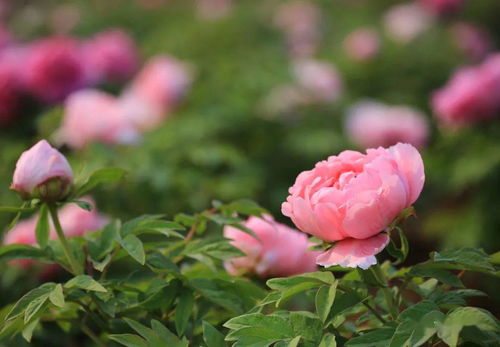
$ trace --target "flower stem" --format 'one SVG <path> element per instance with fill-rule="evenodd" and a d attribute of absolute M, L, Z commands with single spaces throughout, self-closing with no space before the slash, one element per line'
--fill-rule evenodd
<path fill-rule="evenodd" d="M 68 261 L 73 274 L 78 275 L 83 274 L 83 270 L 81 265 L 77 261 L 69 246 L 68 242 L 65 236 L 63 231 L 58 217 L 57 210 L 55 204 L 48 204 L 49 211 L 57 234 L 62 246 L 65 255 Z"/>

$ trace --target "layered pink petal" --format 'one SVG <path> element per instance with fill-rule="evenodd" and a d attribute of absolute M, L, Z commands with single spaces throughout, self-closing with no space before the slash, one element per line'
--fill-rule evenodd
<path fill-rule="evenodd" d="M 316 258 L 316 264 L 327 267 L 337 265 L 354 268 L 359 267 L 363 269 L 366 269 L 377 263 L 375 255 L 382 251 L 387 245 L 390 240 L 388 234 L 382 233 L 370 238 L 361 240 L 353 239 L 346 239 L 338 242 L 330 249 L 328 251 L 321 254 Z"/>

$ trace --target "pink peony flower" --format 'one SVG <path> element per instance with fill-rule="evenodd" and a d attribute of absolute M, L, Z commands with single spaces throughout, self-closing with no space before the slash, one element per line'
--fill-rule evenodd
<path fill-rule="evenodd" d="M 32 51 L 28 60 L 26 68 L 26 82 L 29 89 L 34 95 L 47 102 L 56 102 L 63 99 L 72 92 L 82 87 L 87 83 L 85 71 L 79 43 L 72 39 L 67 37 L 52 37 L 41 41 L 33 45 Z"/>
<path fill-rule="evenodd" d="M 22 153 L 17 163 L 12 182 L 11 189 L 15 190 L 24 198 L 39 197 L 45 200 L 62 200 L 69 194 L 73 180 L 73 175 L 71 167 L 65 157 L 45 140 L 41 140 L 30 149 Z"/>
<path fill-rule="evenodd" d="M 347 133 L 353 142 L 362 148 L 387 147 L 397 144 L 399 142 L 408 143 L 418 148 L 423 147 L 427 139 L 429 130 L 426 118 L 422 113 L 408 106 L 390 106 L 380 103 L 372 101 L 361 101 L 352 106 L 348 112 L 346 128 Z"/>
<path fill-rule="evenodd" d="M 474 123 L 490 119 L 500 114 L 500 54 L 493 54 L 483 64 L 473 67 L 462 68 L 457 71 L 446 85 L 434 93 L 432 99 L 432 107 L 434 112 L 444 126 L 455 127 L 460 127 Z"/>
<path fill-rule="evenodd" d="M 283 224 L 278 223 L 270 215 L 266 215 L 261 218 L 252 216 L 247 221 L 242 224 L 254 232 L 258 238 L 248 234 L 234 227 L 228 226 L 224 227 L 224 236 L 232 240 L 231 244 L 245 253 L 247 255 L 243 257 L 234 258 L 225 262 L 226 270 L 233 275 L 249 272 L 264 278 L 284 276 L 289 276 L 306 272 L 311 272 L 316 270 L 315 259 L 319 252 L 307 250 L 310 246 L 305 234 L 303 234 Z"/>
<path fill-rule="evenodd" d="M 65 104 L 63 121 L 58 133 L 60 140 L 75 149 L 81 149 L 85 147 L 90 143 L 97 142 L 108 144 L 135 144 L 139 139 L 139 135 L 133 125 L 126 117 L 125 112 L 118 100 L 112 96 L 100 91 L 91 89 L 85 89 L 74 93 L 68 97 Z"/>
<path fill-rule="evenodd" d="M 376 263 L 375 255 L 387 245 L 389 237 L 383 232 L 402 210 L 414 203 L 422 190 L 425 178 L 422 158 L 412 145 L 399 143 L 389 148 L 368 149 L 366 154 L 354 151 L 346 151 L 317 163 L 314 169 L 300 173 L 294 184 L 289 190 L 290 194 L 282 205 L 282 213 L 290 218 L 299 229 L 326 241 L 335 243 L 331 249 L 316 258 L 317 263 L 324 266 L 341 265 L 347 267 L 359 267 L 365 269 Z"/>
<path fill-rule="evenodd" d="M 59 217 L 63 231 L 67 237 L 83 236 L 87 232 L 91 232 L 96 231 L 104 227 L 108 220 L 107 218 L 101 215 L 96 211 L 94 202 L 90 197 L 85 197 L 79 200 L 88 202 L 94 207 L 91 212 L 84 210 L 74 204 L 70 204 L 63 207 L 59 212 Z M 20 222 L 11 230 L 7 232 L 3 241 L 4 245 L 17 244 L 25 244 L 34 246 L 37 244 L 36 241 L 35 231 L 38 220 L 38 215 Z M 33 264 L 33 260 L 21 260 L 12 262 L 14 264 L 26 267 Z M 57 234 L 50 220 L 50 239 L 57 239 Z"/>
<path fill-rule="evenodd" d="M 454 24 L 451 28 L 451 33 L 453 41 L 460 51 L 461 51 L 467 56 L 474 60 L 478 61 L 482 59 L 491 51 L 493 44 L 488 33 L 481 28 L 471 23 L 460 22 Z"/>
<path fill-rule="evenodd" d="M 433 18 L 419 5 L 415 3 L 410 3 L 406 4 L 401 4 L 391 7 L 384 16 L 384 27 L 389 37 L 395 41 L 402 43 L 407 43 L 411 41 L 428 29 L 429 29 L 433 22 Z"/>
<path fill-rule="evenodd" d="M 298 84 L 308 92 L 315 99 L 328 102 L 336 101 L 340 96 L 343 90 L 342 81 L 337 71 L 333 65 L 315 60 L 297 60 L 292 67 Z"/>
<path fill-rule="evenodd" d="M 374 29 L 368 28 L 360 28 L 350 33 L 346 38 L 343 43 L 344 50 L 348 57 L 355 61 L 367 61 L 371 59 L 377 55 L 379 51 L 380 46 L 380 42 L 379 37 L 377 33 Z"/>
<path fill-rule="evenodd" d="M 455 12 L 460 9 L 463 4 L 463 0 L 418 0 L 427 10 L 433 14 L 440 16 L 448 15 Z"/>
<path fill-rule="evenodd" d="M 132 38 L 126 33 L 119 29 L 111 29 L 99 33 L 83 45 L 83 56 L 90 80 L 97 82 L 108 81 L 117 81 L 127 79 L 134 73 L 137 68 L 139 60 L 136 47 Z"/>
<path fill-rule="evenodd" d="M 301 1 L 294 1 L 283 4 L 278 8 L 274 18 L 275 25 L 285 33 L 289 49 L 292 56 L 301 57 L 310 57 L 316 52 L 320 39 L 320 32 L 319 28 L 320 18 L 320 11 L 317 6 L 309 2 Z"/>
<path fill-rule="evenodd" d="M 122 102 L 133 111 L 127 114 L 139 129 L 147 130 L 157 126 L 184 95 L 192 79 L 191 73 L 187 65 L 170 57 L 164 56 L 156 56 L 147 63 L 134 79 L 129 87 L 122 96 Z"/>

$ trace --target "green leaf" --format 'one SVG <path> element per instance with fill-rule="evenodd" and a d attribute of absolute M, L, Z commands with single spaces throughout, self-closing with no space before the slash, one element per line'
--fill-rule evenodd
<path fill-rule="evenodd" d="M 138 336 L 137 335 L 129 334 L 111 334 L 113 335 L 109 335 L 109 339 L 113 340 L 125 346 L 130 347 L 149 347 L 146 341 Z"/>
<path fill-rule="evenodd" d="M 206 342 L 207 347 L 223 347 L 227 345 L 227 344 L 224 340 L 224 335 L 223 335 L 214 327 L 205 321 L 202 322 L 203 333 L 203 337 L 205 344 Z"/>
<path fill-rule="evenodd" d="M 427 300 L 423 300 L 411 306 L 401 313 L 398 318 L 400 320 L 406 320 L 410 319 L 411 320 L 418 321 L 427 313 L 431 311 L 438 311 L 439 309 L 436 304 L 432 302 Z"/>
<path fill-rule="evenodd" d="M 432 259 L 435 263 L 437 265 L 449 263 L 456 264 L 456 268 L 465 270 L 489 272 L 490 273 L 495 271 L 494 267 L 491 264 L 489 255 L 485 253 L 482 249 L 470 248 L 461 248 L 461 249 L 445 251 L 439 253 L 435 251 L 432 255 Z"/>
<path fill-rule="evenodd" d="M 331 285 L 324 285 L 320 287 L 316 295 L 315 300 L 316 311 L 319 317 L 323 323 L 327 320 L 329 314 L 335 298 L 336 290 L 338 281 L 335 281 L 335 283 Z"/>
<path fill-rule="evenodd" d="M 50 302 L 56 306 L 60 307 L 64 307 L 65 303 L 64 295 L 62 286 L 61 284 L 57 284 L 51 292 L 50 291 L 49 298 Z"/>
<path fill-rule="evenodd" d="M 463 284 L 458 277 L 448 271 L 443 269 L 433 268 L 428 268 L 420 266 L 414 266 L 410 271 L 409 275 L 417 277 L 430 277 L 435 278 L 441 282 L 445 284 L 449 285 L 453 287 L 464 288 Z"/>
<path fill-rule="evenodd" d="M 483 292 L 478 290 L 470 289 L 465 289 L 445 291 L 440 289 L 436 289 L 426 298 L 432 301 L 439 305 L 467 305 L 465 298 L 469 297 L 478 296 L 488 296 Z"/>
<path fill-rule="evenodd" d="M 334 302 L 331 309 L 327 322 L 334 321 L 335 317 L 341 314 L 347 310 L 355 306 L 366 299 L 359 294 L 353 291 L 346 293 L 339 291 L 337 291 Z"/>
<path fill-rule="evenodd" d="M 92 211 L 92 205 L 89 203 L 85 201 L 75 200 L 71 201 L 71 202 L 77 205 L 81 208 L 87 211 Z"/>
<path fill-rule="evenodd" d="M 226 341 L 235 341 L 247 338 L 251 338 L 255 342 L 262 342 L 277 341 L 282 339 L 293 338 L 295 337 L 293 329 L 291 327 L 289 322 L 283 318 L 276 315 L 265 315 L 258 313 L 254 313 L 233 318 L 224 324 L 224 326 L 232 330 L 226 337 Z"/>
<path fill-rule="evenodd" d="M 276 307 L 290 298 L 299 293 L 310 289 L 319 287 L 325 284 L 333 285 L 335 282 L 332 272 L 315 272 L 313 273 L 307 273 L 296 276 L 283 278 L 276 278 L 268 280 L 266 283 L 270 288 L 282 292 L 281 299 L 277 302 Z"/>
<path fill-rule="evenodd" d="M 241 257 L 245 255 L 242 251 L 235 247 L 231 245 L 229 239 L 213 238 L 208 239 L 196 240 L 190 242 L 186 248 L 183 253 L 190 256 L 197 254 L 201 254 L 213 257 L 217 259 L 223 260 L 237 257 Z"/>
<path fill-rule="evenodd" d="M 186 288 L 184 288 L 182 293 L 178 300 L 175 312 L 175 324 L 176 330 L 179 336 L 183 335 L 190 317 L 194 304 L 194 297 L 192 292 Z"/>
<path fill-rule="evenodd" d="M 337 347 L 336 338 L 334 335 L 330 334 L 325 334 L 318 347 Z"/>
<path fill-rule="evenodd" d="M 22 331 L 22 335 L 24 339 L 28 342 L 31 342 L 31 337 L 32 339 L 33 332 L 37 325 L 38 325 L 39 321 L 40 320 L 36 319 L 26 325 Z"/>
<path fill-rule="evenodd" d="M 390 341 L 396 329 L 392 328 L 385 327 L 383 328 L 377 329 L 366 332 L 361 335 L 357 337 L 352 338 L 344 345 L 351 347 L 385 347 L 389 346 Z"/>
<path fill-rule="evenodd" d="M 246 199 L 241 199 L 220 207 L 223 211 L 229 214 L 235 213 L 240 213 L 246 215 L 250 215 L 259 216 L 262 214 L 270 213 L 267 210 L 261 207 L 253 201 Z"/>
<path fill-rule="evenodd" d="M 96 281 L 91 277 L 87 275 L 78 275 L 67 282 L 64 286 L 66 288 L 77 288 L 86 290 L 90 291 L 101 292 L 107 292 L 107 291 L 100 283 Z"/>
<path fill-rule="evenodd" d="M 499 326 L 497 320 L 487 311 L 479 308 L 471 307 L 460 307 L 448 313 L 443 323 L 438 330 L 438 336 L 451 347 L 457 346 L 459 336 L 462 329 L 467 326 L 474 326 L 481 330 L 488 331 L 499 331 Z"/>
<path fill-rule="evenodd" d="M 154 252 L 147 255 L 146 263 L 149 266 L 154 270 L 161 271 L 179 273 L 180 271 L 177 265 L 169 259 L 162 254 L 158 252 Z"/>
<path fill-rule="evenodd" d="M 55 283 L 46 283 L 32 290 L 19 299 L 9 312 L 5 318 L 5 321 L 15 318 L 24 313 L 27 308 L 31 302 L 35 301 L 40 298 L 48 298 L 50 292 L 55 288 Z"/>
<path fill-rule="evenodd" d="M 48 208 L 46 204 L 42 204 L 41 208 L 40 208 L 38 220 L 35 231 L 36 238 L 38 245 L 42 248 L 46 248 L 49 238 L 50 228 L 48 216 Z"/>
<path fill-rule="evenodd" d="M 49 295 L 48 293 L 44 295 L 39 297 L 38 297 L 30 302 L 26 308 L 25 312 L 24 321 L 26 323 L 30 322 L 30 321 L 45 305 L 48 299 Z"/>
<path fill-rule="evenodd" d="M 126 174 L 126 171 L 120 168 L 105 168 L 96 171 L 92 173 L 88 180 L 81 186 L 76 190 L 75 197 L 80 197 L 98 185 L 104 183 L 116 182 L 124 178 Z"/>
<path fill-rule="evenodd" d="M 114 220 L 107 224 L 102 231 L 97 239 L 98 242 L 89 242 L 89 252 L 91 257 L 94 261 L 99 262 L 103 260 L 113 249 L 115 245 L 115 241 L 119 241 L 120 237 L 119 231 L 122 223 L 118 220 Z"/>
<path fill-rule="evenodd" d="M 188 341 L 184 340 L 181 341 L 180 339 L 164 326 L 158 321 L 156 320 L 152 320 L 151 325 L 156 334 L 160 337 L 165 344 L 164 343 L 165 346 L 178 347 L 188 347 Z"/>
<path fill-rule="evenodd" d="M 287 347 L 296 347 L 298 346 L 301 339 L 301 336 L 298 336 L 296 337 L 290 341 L 287 345 Z"/>
<path fill-rule="evenodd" d="M 36 259 L 41 260 L 46 258 L 46 254 L 44 250 L 32 246 L 21 244 L 11 244 L 13 245 L 0 246 L 0 261 L 7 261 L 19 259 Z"/>
<path fill-rule="evenodd" d="M 431 311 L 423 316 L 420 321 L 415 327 L 411 335 L 410 344 L 415 347 L 423 345 L 426 342 L 436 333 L 438 329 L 445 317 L 445 315 L 438 311 Z"/>
<path fill-rule="evenodd" d="M 313 342 L 317 344 L 320 342 L 322 335 L 322 330 L 323 326 L 321 321 L 312 313 L 308 312 L 295 311 L 290 314 L 290 320 L 295 336 L 300 336 L 304 339 Z"/>
<path fill-rule="evenodd" d="M 142 265 L 146 264 L 145 263 L 145 253 L 142 241 L 133 234 L 129 234 L 123 239 L 119 241 L 121 245 L 129 255 Z"/>
<path fill-rule="evenodd" d="M 146 339 L 147 342 L 153 346 L 161 346 L 162 344 L 161 340 L 160 339 L 155 333 L 153 330 L 145 326 L 138 322 L 128 318 L 124 318 L 124 321 L 134 330 L 145 339 Z"/>

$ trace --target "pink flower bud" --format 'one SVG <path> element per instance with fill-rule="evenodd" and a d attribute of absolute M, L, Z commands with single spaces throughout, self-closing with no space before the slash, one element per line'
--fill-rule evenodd
<path fill-rule="evenodd" d="M 343 44 L 344 50 L 348 57 L 355 61 L 367 61 L 371 59 L 377 55 L 379 51 L 380 45 L 380 41 L 378 35 L 376 31 L 370 28 L 360 28 L 350 33 L 345 39 Z"/>
<path fill-rule="evenodd" d="M 315 259 L 319 252 L 309 251 L 310 245 L 305 234 L 303 234 L 283 224 L 278 223 L 271 216 L 267 215 L 263 218 L 251 217 L 242 224 L 251 230 L 256 234 L 257 238 L 234 227 L 228 226 L 224 227 L 224 236 L 232 240 L 231 244 L 245 253 L 245 256 L 231 259 L 225 262 L 226 269 L 230 274 L 235 275 L 246 273 L 254 273 L 263 278 L 286 276 L 290 276 L 306 272 L 311 272 L 316 270 Z"/>
<path fill-rule="evenodd" d="M 64 37 L 53 37 L 41 41 L 33 45 L 32 51 L 27 63 L 26 70 L 26 82 L 29 89 L 34 95 L 47 102 L 56 102 L 63 99 L 72 92 L 82 87 L 87 83 L 85 71 L 79 43 L 70 38 Z"/>
<path fill-rule="evenodd" d="M 133 40 L 128 34 L 119 29 L 110 29 L 100 33 L 84 44 L 83 53 L 86 67 L 89 75 L 89 79 L 96 82 L 119 81 L 129 78 L 137 69 L 139 58 L 138 59 L 137 49 Z"/>
<path fill-rule="evenodd" d="M 133 125 L 127 118 L 124 109 L 117 99 L 112 96 L 100 91 L 91 89 L 85 89 L 74 93 L 69 96 L 65 103 L 63 121 L 58 133 L 60 140 L 75 149 L 82 149 L 91 143 L 96 142 L 108 144 L 133 144 L 137 143 L 139 139 L 139 135 Z"/>
<path fill-rule="evenodd" d="M 389 238 L 383 232 L 396 217 L 401 212 L 415 202 L 422 190 L 425 178 L 422 159 L 418 151 L 410 145 L 400 143 L 388 148 L 367 149 L 366 154 L 354 151 L 346 151 L 317 163 L 313 169 L 299 174 L 294 184 L 289 190 L 289 195 L 282 205 L 282 213 L 290 218 L 300 230 L 329 242 L 335 242 L 334 247 L 317 257 L 317 263 L 324 266 L 340 265 L 348 267 L 360 267 L 365 269 L 376 263 L 375 255 L 387 245 Z"/>
<path fill-rule="evenodd" d="M 298 84 L 308 92 L 312 98 L 322 101 L 329 102 L 334 102 L 339 98 L 343 90 L 342 81 L 337 71 L 333 65 L 327 63 L 314 60 L 297 60 L 293 66 L 293 71 L 297 80 Z"/>
<path fill-rule="evenodd" d="M 41 140 L 34 146 L 30 149 L 22 153 L 17 163 L 13 178 L 11 189 L 16 190 L 20 196 L 27 199 L 37 197 L 47 201 L 56 201 L 64 199 L 70 193 L 73 181 L 73 174 L 70 166 L 67 160 L 59 151 L 55 149 L 45 140 Z"/>
<path fill-rule="evenodd" d="M 387 147 L 397 144 L 399 142 L 408 143 L 418 148 L 424 146 L 428 136 L 428 125 L 425 116 L 420 112 L 408 106 L 390 106 L 380 103 L 372 101 L 361 101 L 352 106 L 348 112 L 346 128 L 347 133 L 353 142 L 362 148 Z"/>
<path fill-rule="evenodd" d="M 422 7 L 415 3 L 410 3 L 406 4 L 402 4 L 391 7 L 386 13 L 384 17 L 384 24 L 385 30 L 389 36 L 391 38 L 395 41 L 402 43 L 407 43 L 411 41 L 428 29 L 433 24 L 433 19 Z"/>

